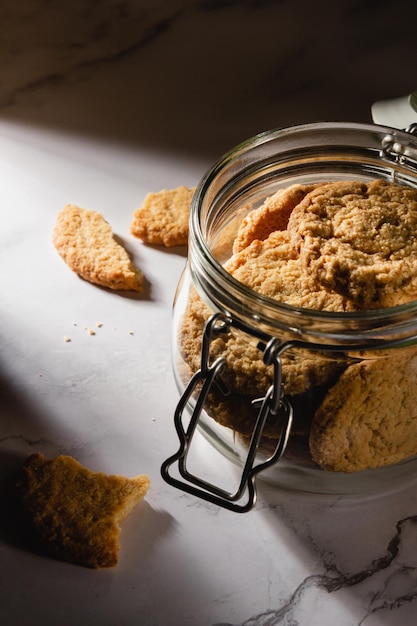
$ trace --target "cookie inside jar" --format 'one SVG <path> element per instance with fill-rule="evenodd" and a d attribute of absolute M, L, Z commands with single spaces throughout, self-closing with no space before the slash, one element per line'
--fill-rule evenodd
<path fill-rule="evenodd" d="M 231 277 L 260 296 L 302 310 L 347 314 L 364 313 L 399 307 L 417 299 L 417 192 L 414 188 L 380 179 L 366 181 L 353 179 L 314 182 L 281 187 L 243 217 L 234 235 L 230 254 L 222 266 Z M 285 457 L 328 472 L 352 473 L 393 465 L 417 455 L 417 347 L 412 342 L 397 349 L 328 354 L 319 350 L 288 350 L 281 355 L 283 394 L 291 404 L 295 416 Z M 223 389 L 212 388 L 206 402 L 206 413 L 219 424 L 230 429 L 243 446 L 248 442 L 258 411 L 257 399 L 263 397 L 272 382 L 272 368 L 265 364 L 257 342 L 239 330 L 233 330 L 211 342 L 212 358 L 224 357 L 227 365 L 222 375 Z M 192 286 L 180 323 L 178 342 L 185 378 L 197 371 L 200 365 L 201 340 L 205 325 L 213 311 Z M 262 446 L 267 450 L 280 434 L 280 418 L 269 417 L 263 431 Z"/>

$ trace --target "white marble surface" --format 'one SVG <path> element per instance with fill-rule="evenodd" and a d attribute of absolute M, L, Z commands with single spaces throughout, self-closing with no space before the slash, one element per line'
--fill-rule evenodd
<path fill-rule="evenodd" d="M 215 158 L 242 139 L 268 128 L 320 119 L 370 121 L 371 102 L 408 93 L 417 87 L 412 72 L 417 51 L 412 2 L 241 2 L 153 1 L 58 2 L 5 0 L 0 6 L 0 294 L 0 473 L 2 500 L 0 531 L 0 614 L 2 623 L 12 626 L 33 624 L 147 626 L 299 626 L 413 626 L 417 621 L 417 480 L 370 498 L 323 497 L 281 492 L 260 482 L 256 509 L 242 516 L 213 506 L 166 485 L 160 476 L 160 463 L 178 447 L 172 418 L 177 399 L 170 363 L 170 324 L 172 297 L 185 260 L 184 249 L 165 250 L 144 246 L 128 234 L 132 213 L 149 190 L 196 183 Z M 71 454 L 91 469 L 130 475 L 147 472 L 153 483 L 147 497 L 122 525 L 120 563 L 114 570 L 94 571 L 50 559 L 30 550 L 8 516 L 7 484 L 20 462 L 33 451 Z M 144 271 L 149 284 L 143 297 L 111 293 L 84 282 L 71 273 L 52 247 L 51 232 L 57 213 L 68 201 L 103 212 Z M 220 475 L 234 475 L 236 470 L 216 457 L 207 442 L 197 438 L 203 468 L 215 465 Z M 92 336 L 84 328 L 96 328 Z"/>

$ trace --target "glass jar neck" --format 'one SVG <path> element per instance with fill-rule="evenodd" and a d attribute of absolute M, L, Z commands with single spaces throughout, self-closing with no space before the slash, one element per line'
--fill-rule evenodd
<path fill-rule="evenodd" d="M 230 315 L 236 327 L 246 329 L 262 339 L 282 337 L 314 346 L 344 349 L 385 349 L 389 347 L 417 344 L 417 301 L 390 308 L 348 313 L 327 312 L 290 306 L 257 293 L 236 280 L 223 267 L 223 263 L 231 255 L 233 240 L 244 209 L 256 207 L 268 196 L 281 187 L 297 183 L 327 182 L 331 180 L 368 180 L 378 178 L 417 187 L 416 168 L 413 160 L 387 156 L 382 149 L 387 137 L 395 134 L 396 149 L 406 143 L 408 154 L 417 153 L 417 141 L 406 133 L 372 125 L 332 123 L 319 123 L 261 134 L 243 143 L 220 159 L 206 175 L 197 189 L 191 206 L 189 264 L 193 282 L 203 300 L 214 310 Z"/>

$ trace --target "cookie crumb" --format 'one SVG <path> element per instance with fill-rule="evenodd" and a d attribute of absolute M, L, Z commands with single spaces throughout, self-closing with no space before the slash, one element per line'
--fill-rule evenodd
<path fill-rule="evenodd" d="M 68 343 L 69 342 L 71 342 L 71 338 L 69 336 L 65 335 L 64 337 L 64 341 Z"/>
<path fill-rule="evenodd" d="M 88 329 L 88 334 L 90 335 L 94 335 L 96 334 L 95 331 L 91 328 Z"/>
<path fill-rule="evenodd" d="M 102 322 L 96 322 L 96 324 L 95 324 L 97 328 L 101 328 L 103 326 Z"/>

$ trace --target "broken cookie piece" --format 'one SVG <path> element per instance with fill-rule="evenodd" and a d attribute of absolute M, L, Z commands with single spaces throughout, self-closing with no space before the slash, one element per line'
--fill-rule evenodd
<path fill-rule="evenodd" d="M 131 228 L 131 233 L 145 243 L 157 245 L 163 245 L 167 247 L 186 245 L 188 241 L 188 226 L 191 202 L 196 187 L 190 188 L 181 186 L 171 190 L 164 189 L 156 193 L 149 193 L 146 197 L 142 206 L 134 212 Z"/>
<path fill-rule="evenodd" d="M 58 215 L 53 232 L 53 242 L 57 251 L 71 269 L 85 280 L 115 290 L 131 290 L 142 293 L 144 279 L 142 271 L 133 263 L 124 247 L 118 243 L 114 237 L 111 227 L 101 214 L 95 211 L 80 208 L 69 203 Z"/>
<path fill-rule="evenodd" d="M 119 524 L 145 495 L 151 485 L 148 476 L 140 475 L 133 478 L 92 472 L 83 466 L 70 456 L 61 455 L 51 460 L 46 460 L 42 454 L 36 453 L 27 458 L 19 472 L 16 485 L 18 498 L 27 516 L 30 526 L 52 554 L 64 560 L 87 567 L 96 568 L 114 567 L 118 561 L 120 528 Z"/>

